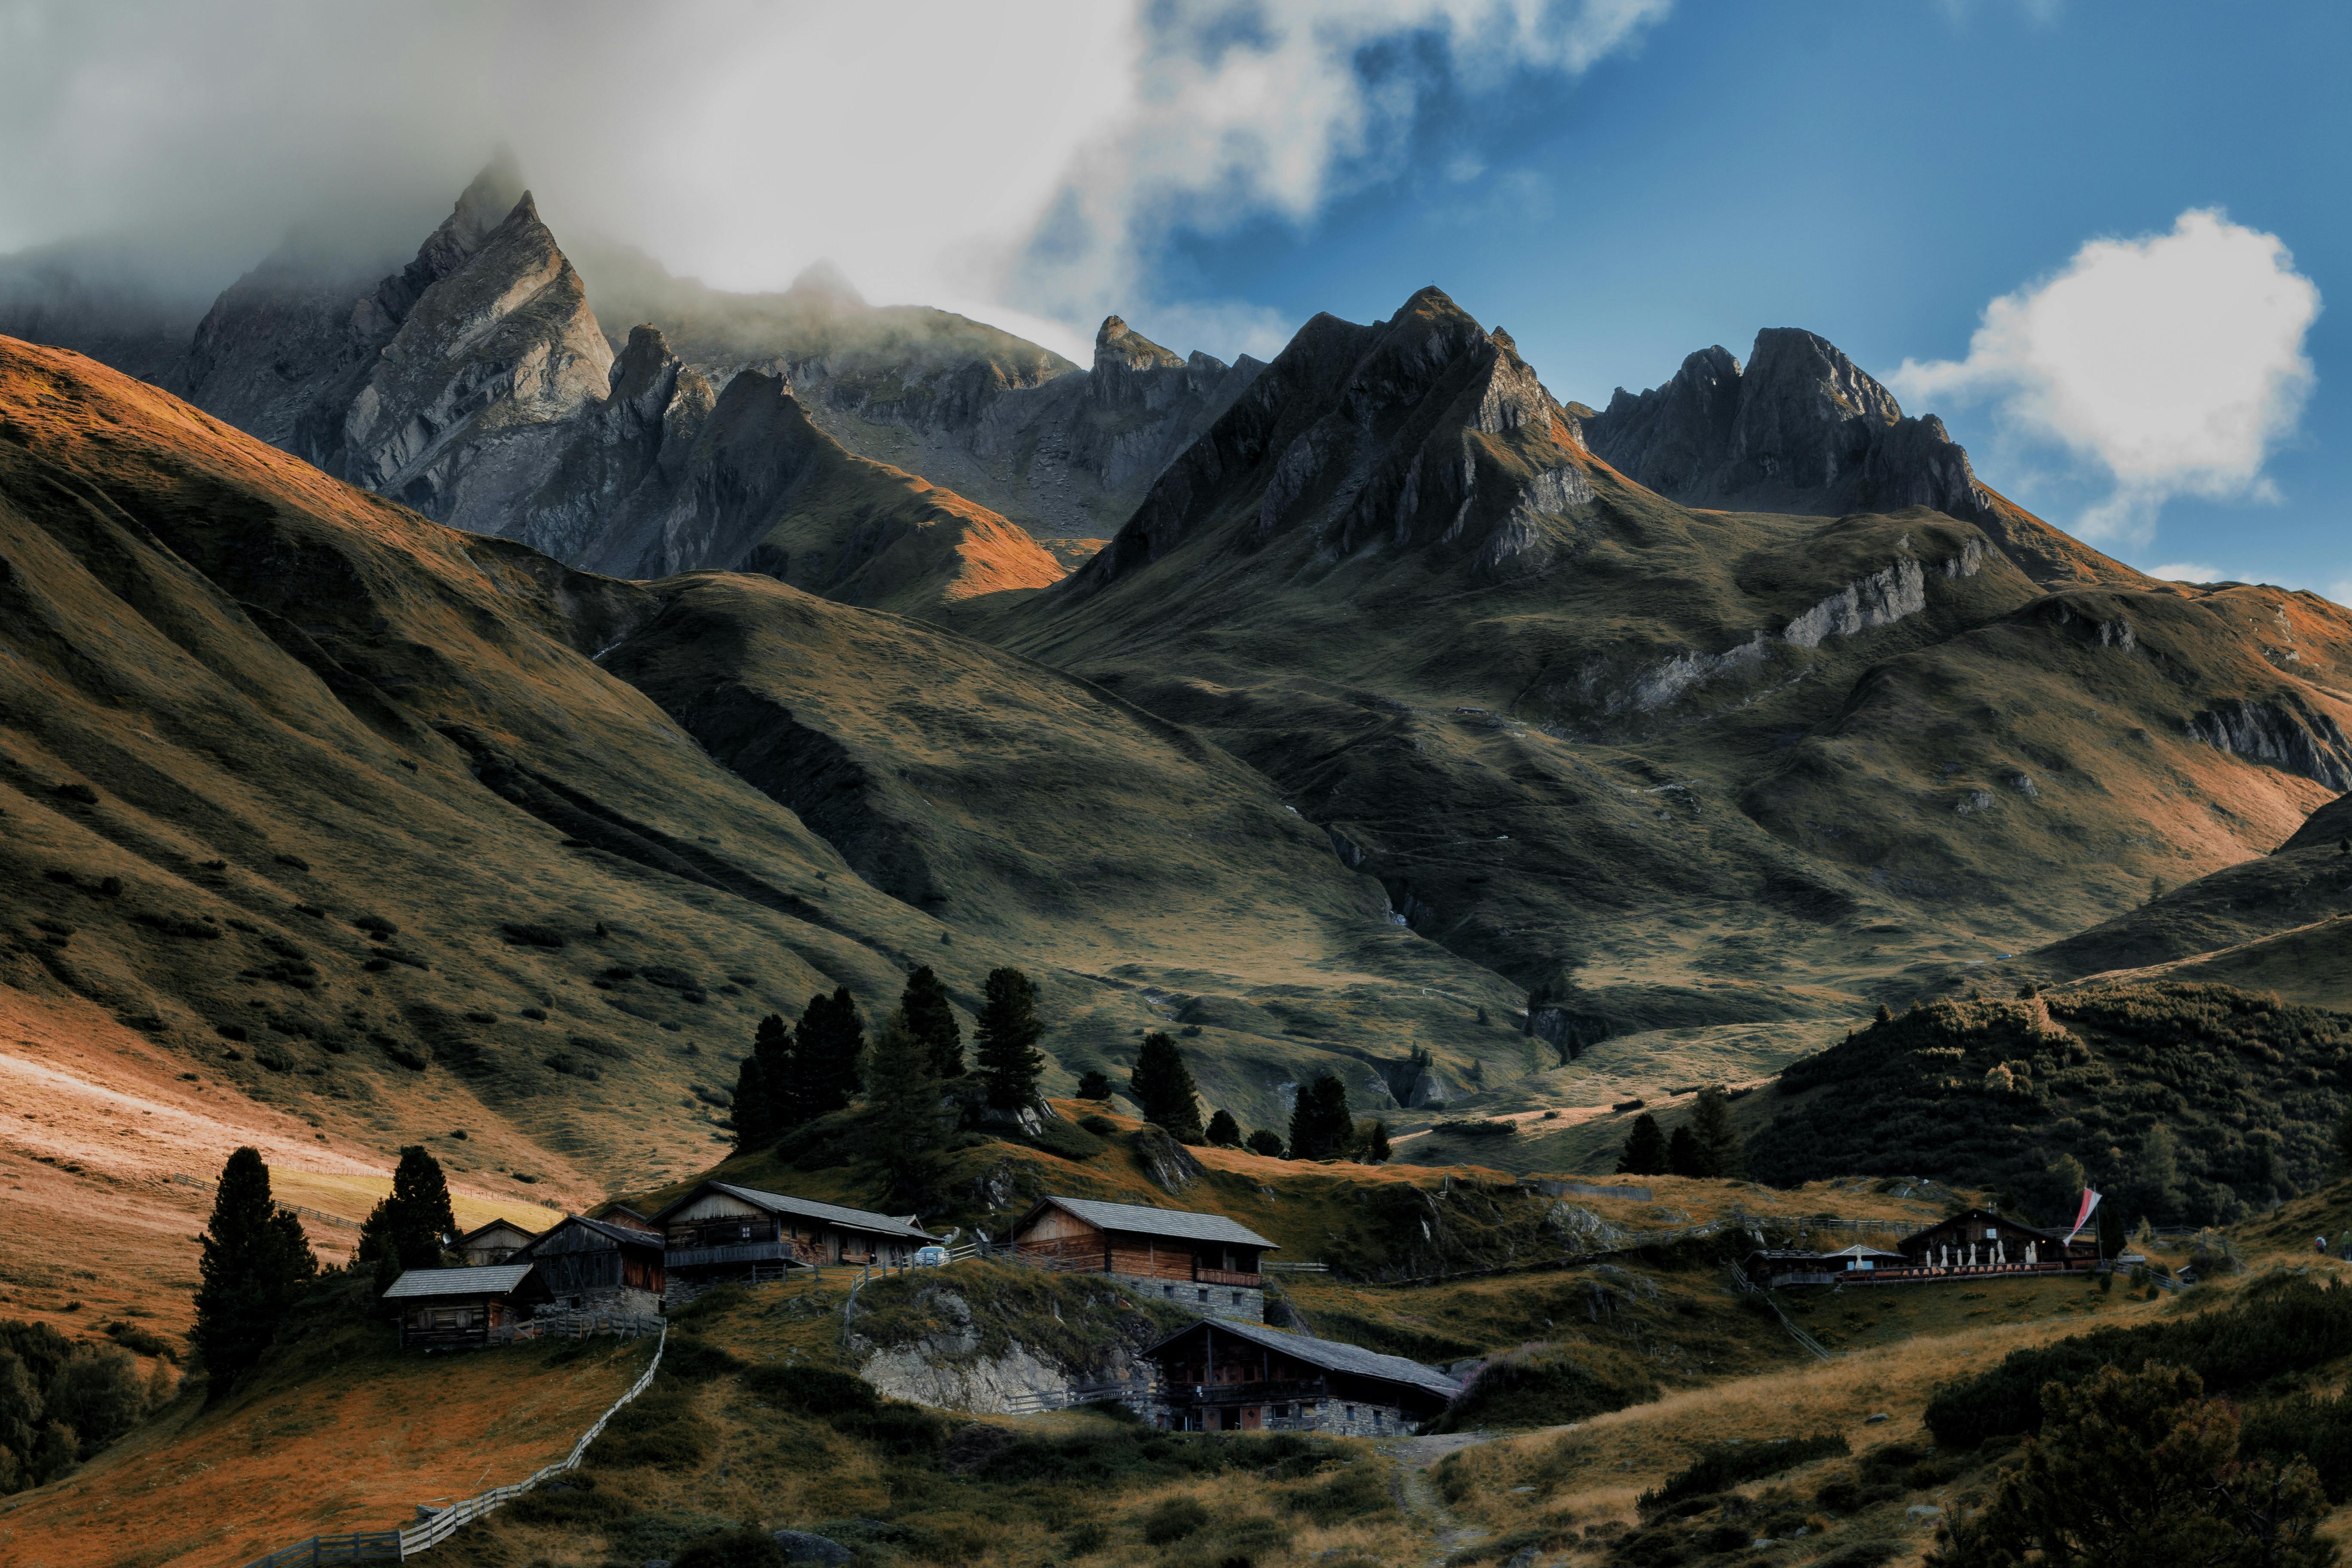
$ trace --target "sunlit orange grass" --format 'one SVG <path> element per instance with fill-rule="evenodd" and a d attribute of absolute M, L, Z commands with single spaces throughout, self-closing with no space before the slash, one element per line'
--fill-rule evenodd
<path fill-rule="evenodd" d="M 170 1563 L 236 1564 L 314 1534 L 394 1529 L 415 1521 L 415 1504 L 516 1481 L 560 1457 L 645 1367 L 652 1342 L 602 1341 L 578 1362 L 549 1367 L 547 1347 L 536 1344 L 451 1356 L 358 1356 L 347 1367 L 232 1397 L 224 1407 L 202 1414 L 189 1398 L 68 1479 L 21 1497 L 0 1518 L 0 1560 L 16 1568 L 143 1568 Z"/>

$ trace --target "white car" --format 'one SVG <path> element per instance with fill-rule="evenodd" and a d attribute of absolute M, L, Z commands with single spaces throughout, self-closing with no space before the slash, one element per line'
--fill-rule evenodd
<path fill-rule="evenodd" d="M 921 1247 L 915 1252 L 912 1261 L 914 1267 L 938 1267 L 946 1265 L 950 1259 L 946 1247 L 933 1245 Z"/>

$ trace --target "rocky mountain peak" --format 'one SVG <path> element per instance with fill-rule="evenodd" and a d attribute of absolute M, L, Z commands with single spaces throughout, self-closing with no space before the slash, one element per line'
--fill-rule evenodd
<path fill-rule="evenodd" d="M 1906 418 L 1894 395 L 1827 340 L 1800 328 L 1759 331 L 1746 367 L 1719 344 L 1689 355 L 1669 383 L 1634 396 L 1619 387 L 1607 410 L 1581 422 L 1591 449 L 1632 479 L 1685 505 L 1829 514 L 1922 504 L 1974 520 L 1989 507 L 1961 449 L 1950 443 L 1941 425 Z"/>
<path fill-rule="evenodd" d="M 1186 363 L 1182 357 L 1133 331 L 1119 316 L 1107 315 L 1097 334 L 1093 366 L 1097 373 L 1112 369 L 1137 371 L 1157 368 L 1181 368 Z"/>

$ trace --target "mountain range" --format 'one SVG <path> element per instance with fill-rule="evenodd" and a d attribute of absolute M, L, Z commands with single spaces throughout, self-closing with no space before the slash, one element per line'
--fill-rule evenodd
<path fill-rule="evenodd" d="M 1431 288 L 1381 322 L 1313 319 L 1270 363 L 1177 356 L 1110 317 L 1088 368 L 962 316 L 866 301 L 823 268 L 778 295 L 729 295 L 593 244 L 575 266 L 509 168 L 494 163 L 398 269 L 368 274 L 289 246 L 222 292 L 166 363 L 169 314 L 0 290 L 0 882 L 10 889 L 8 984 L 113 1019 L 197 1075 L 377 1145 L 468 1121 L 467 1161 L 590 1185 L 697 1168 L 755 1017 L 844 984 L 877 1016 L 907 968 L 930 963 L 969 1016 L 989 967 L 1015 962 L 1045 980 L 1053 1085 L 1129 1063 L 1145 1031 L 1176 1030 L 1212 1102 L 1277 1126 L 1297 1084 L 1328 1067 L 1364 1109 L 1410 1119 L 1529 1077 L 1601 1100 L 1685 1078 L 1764 1076 L 1878 1005 L 1974 984 L 2061 984 L 2149 965 L 2342 963 L 2347 901 L 2326 814 L 2352 782 L 2352 614 L 2309 593 L 2155 581 L 2073 539 L 1990 488 L 1935 417 L 1916 417 L 1822 337 L 1789 328 L 1691 355 L 1664 385 L 1594 408 L 1554 397 L 1510 340 Z"/>

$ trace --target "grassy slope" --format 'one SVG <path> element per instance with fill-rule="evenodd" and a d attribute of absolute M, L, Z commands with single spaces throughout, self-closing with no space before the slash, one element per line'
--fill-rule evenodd
<path fill-rule="evenodd" d="M 1923 510 L 1832 520 L 1686 510 L 1594 465 L 1556 421 L 1487 434 L 1466 427 L 1474 398 L 1447 379 L 1411 410 L 1367 416 L 1396 462 L 1450 420 L 1490 508 L 1538 471 L 1572 467 L 1590 479 L 1593 501 L 1535 521 L 1547 563 L 1517 577 L 1482 574 L 1463 547 L 1332 542 L 1358 491 L 1323 473 L 1268 533 L 1258 510 L 1279 459 L 1339 397 L 1350 355 L 1309 339 L 1267 374 L 1268 413 L 1246 397 L 1209 438 L 1223 465 L 1213 486 L 1175 468 L 1106 560 L 1055 590 L 973 605 L 966 624 L 1200 730 L 1270 777 L 1308 818 L 1347 837 L 1417 931 L 1527 986 L 1548 983 L 1616 1036 L 1578 1066 L 1612 1085 L 1675 1073 L 1678 1040 L 1655 1030 L 1853 1016 L 1877 997 L 1906 995 L 1952 965 L 2031 946 L 2138 903 L 2154 878 L 2173 883 L 2268 852 L 2327 794 L 2310 779 L 2230 754 L 2184 733 L 2180 717 L 2238 700 L 2300 703 L 2346 722 L 2352 619 L 2312 596 L 2256 588 L 2191 590 L 2149 583 L 2020 512 L 1985 529 Z M 1654 709 L 1626 700 L 1638 678 L 1685 654 L 1710 659 L 1907 556 L 1925 568 L 1926 611 L 1808 649 L 1781 644 Z M 1365 366 L 1400 332 L 1445 330 L 1446 303 L 1425 297 L 1370 338 Z M 1790 1058 L 1804 1043 L 1749 1038 L 1761 1049 L 1717 1068 L 1752 1075 Z M 2101 643 L 2100 622 L 2137 628 L 2133 651 Z"/>

